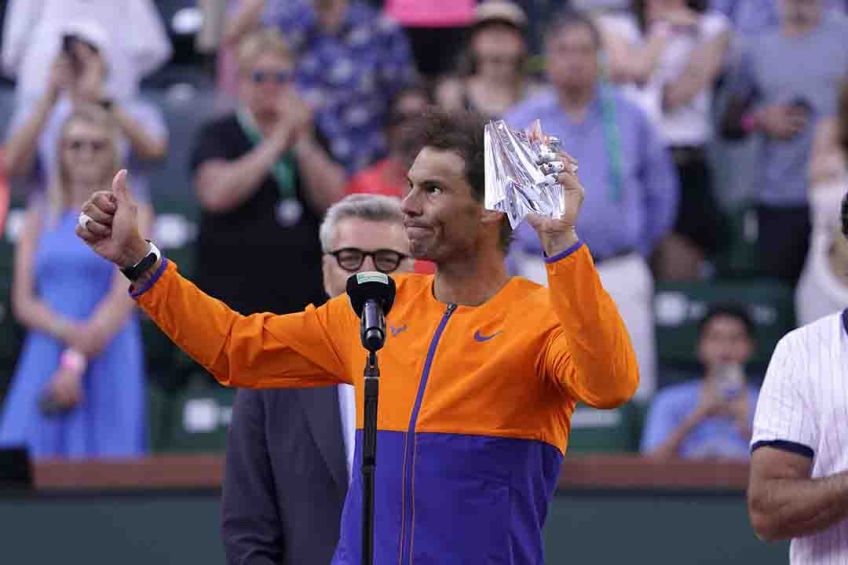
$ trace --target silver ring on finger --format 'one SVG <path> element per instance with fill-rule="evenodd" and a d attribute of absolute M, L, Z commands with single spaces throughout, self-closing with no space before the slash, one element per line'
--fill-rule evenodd
<path fill-rule="evenodd" d="M 94 220 L 91 217 L 84 213 L 81 213 L 78 218 L 78 223 L 80 227 L 84 230 L 87 230 L 87 223 Z"/>

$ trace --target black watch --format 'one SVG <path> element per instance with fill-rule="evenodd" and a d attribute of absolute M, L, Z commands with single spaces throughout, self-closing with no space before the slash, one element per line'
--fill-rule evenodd
<path fill-rule="evenodd" d="M 155 264 L 161 257 L 161 252 L 151 241 L 147 240 L 149 247 L 148 253 L 139 262 L 132 266 L 120 269 L 121 273 L 132 282 L 135 282 L 138 278 Z"/>

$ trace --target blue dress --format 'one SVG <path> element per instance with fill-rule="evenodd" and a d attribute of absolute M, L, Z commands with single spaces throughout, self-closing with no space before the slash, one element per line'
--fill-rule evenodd
<path fill-rule="evenodd" d="M 75 408 L 59 415 L 44 415 L 38 407 L 39 396 L 57 368 L 64 344 L 41 331 L 30 331 L 26 337 L 0 418 L 0 446 L 26 445 L 35 458 L 59 457 L 72 458 L 129 457 L 143 455 L 146 446 L 145 407 L 141 334 L 137 315 L 133 314 L 98 356 L 90 360 L 83 381 L 83 399 Z M 90 317 L 99 303 L 110 291 L 115 273 L 114 266 L 91 251 L 74 233 L 78 213 L 69 211 L 51 224 L 46 221 L 39 238 L 34 259 L 35 294 L 54 311 L 69 319 L 83 321 Z"/>

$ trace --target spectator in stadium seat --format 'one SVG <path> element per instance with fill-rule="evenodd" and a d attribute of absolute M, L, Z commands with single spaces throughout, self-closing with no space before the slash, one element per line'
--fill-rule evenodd
<path fill-rule="evenodd" d="M 320 218 L 327 208 L 343 195 L 344 170 L 329 157 L 325 141 L 315 130 L 312 111 L 292 85 L 294 58 L 277 30 L 263 29 L 247 36 L 239 46 L 240 103 L 237 111 L 211 121 L 199 131 L 191 163 L 196 191 L 202 211 L 197 248 L 196 279 L 199 286 L 245 315 L 257 312 L 289 313 L 324 301 L 320 265 L 321 250 L 318 235 Z"/>
<path fill-rule="evenodd" d="M 264 558 L 268 563 L 295 564 L 330 563 L 339 536 L 341 513 L 351 474 L 360 471 L 353 468 L 355 417 L 354 393 L 351 384 L 303 389 L 257 390 L 242 389 L 237 392 L 229 435 L 222 503 L 222 531 L 228 562 L 234 565 Z M 348 275 L 360 271 L 405 272 L 412 267 L 400 204 L 396 199 L 379 195 L 352 195 L 331 206 L 321 227 L 324 290 L 329 297 L 343 295 Z M 376 256 L 364 256 L 361 252 L 378 252 Z"/>
<path fill-rule="evenodd" d="M 670 155 L 644 111 L 621 95 L 617 89 L 601 81 L 599 63 L 601 52 L 600 35 L 592 21 L 578 13 L 566 12 L 554 19 L 546 35 L 547 72 L 554 89 L 530 98 L 507 112 L 505 120 L 514 127 L 525 128 L 538 118 L 545 133 L 559 137 L 565 150 L 577 159 L 588 186 L 594 187 L 587 194 L 578 229 L 592 251 L 604 286 L 616 302 L 632 339 L 640 367 L 639 398 L 646 398 L 655 388 L 656 354 L 652 311 L 653 281 L 646 259 L 671 228 L 675 216 L 678 197 L 678 182 Z M 516 230 L 510 257 L 515 272 L 544 284 L 544 263 L 538 238 L 530 227 L 522 224 Z"/>
<path fill-rule="evenodd" d="M 678 457 L 693 459 L 708 458 L 747 459 L 753 417 L 759 390 L 745 380 L 744 367 L 753 354 L 755 345 L 754 325 L 745 309 L 738 305 L 720 304 L 711 307 L 699 325 L 697 351 L 704 373 L 701 379 L 662 388 L 651 403 L 642 439 L 641 451 L 644 455 L 661 458 Z"/>
<path fill-rule="evenodd" d="M 508 0 L 487 0 L 477 5 L 475 19 L 460 66 L 460 76 L 447 78 L 437 87 L 436 98 L 438 105 L 449 110 L 472 110 L 491 118 L 499 118 L 510 108 L 526 97 L 531 86 L 526 73 L 527 46 L 524 38 L 527 22 L 526 16 L 518 5 Z"/>
<path fill-rule="evenodd" d="M 415 139 L 410 135 L 409 122 L 420 115 L 431 105 L 430 95 L 423 87 L 411 87 L 398 92 L 391 101 L 385 131 L 389 153 L 387 157 L 356 173 L 349 181 L 346 188 L 346 193 L 367 193 L 380 194 L 402 198 L 405 194 L 408 185 L 407 172 L 419 150 Z"/>
<path fill-rule="evenodd" d="M 12 304 L 15 317 L 28 331 L 0 418 L 0 446 L 25 445 L 36 458 L 60 457 L 85 458 L 141 456 L 146 450 L 146 434 L 143 359 L 140 329 L 124 276 L 74 237 L 80 206 L 94 191 L 106 188 L 121 161 L 117 143 L 118 128 L 113 117 L 98 106 L 77 106 L 63 125 L 59 135 L 60 152 L 57 179 L 46 195 L 33 196 L 27 209 L 15 253 Z M 152 215 L 149 207 L 138 209 L 147 232 Z"/>
<path fill-rule="evenodd" d="M 821 120 L 817 131 L 810 164 L 810 197 L 812 226 L 811 243 L 802 274 L 796 289 L 795 298 L 796 317 L 799 325 L 806 325 L 844 308 L 848 301 L 848 241 L 841 233 L 839 205 L 848 188 L 848 81 L 842 86 L 837 118 Z"/>
<path fill-rule="evenodd" d="M 611 79 L 624 85 L 623 91 L 643 107 L 656 124 L 664 141 L 669 145 L 679 175 L 681 191 L 680 204 L 673 232 L 663 242 L 658 250 L 656 266 L 658 276 L 666 280 L 697 279 L 702 276 L 705 260 L 715 255 L 723 242 L 722 216 L 715 197 L 706 147 L 712 139 L 712 90 L 724 63 L 731 37 L 731 24 L 722 13 L 691 9 L 687 0 L 639 0 L 634 3 L 634 14 L 601 15 L 598 19 L 609 52 L 608 65 Z"/>
<path fill-rule="evenodd" d="M 419 72 L 428 79 L 440 76 L 452 70 L 454 65 L 457 53 L 461 50 L 467 36 L 468 26 L 473 23 L 477 0 L 386 0 L 382 3 L 384 13 L 400 24 L 409 39 L 412 52 Z"/>
<path fill-rule="evenodd" d="M 751 38 L 746 42 L 739 65 L 729 86 L 731 94 L 724 112 L 722 132 L 727 138 L 736 139 L 755 133 L 760 142 L 755 165 L 755 184 L 758 221 L 758 255 L 765 274 L 794 284 L 801 272 L 808 248 L 811 228 L 809 209 L 807 168 L 816 125 L 823 118 L 835 115 L 839 85 L 848 78 L 848 19 L 825 11 L 822 0 L 780 0 L 780 26 Z"/>
<path fill-rule="evenodd" d="M 139 84 L 143 76 L 151 73 L 169 60 L 172 50 L 164 25 L 153 0 L 10 0 L 7 4 L 3 26 L 2 63 L 4 72 L 16 80 L 16 91 L 19 102 L 38 99 L 48 85 L 51 63 L 62 45 L 63 34 L 75 32 L 68 24 L 83 21 L 93 21 L 101 29 L 110 47 L 107 54 L 107 89 L 110 96 L 121 99 L 133 99 L 138 93 Z"/>
<path fill-rule="evenodd" d="M 416 72 L 407 38 L 397 23 L 362 2 L 350 2 L 346 0 L 329 0 L 318 2 L 292 0 L 288 2 L 269 2 L 263 16 L 263 24 L 280 30 L 297 57 L 297 84 L 306 100 L 315 111 L 317 126 L 330 142 L 331 155 L 351 174 L 383 157 L 386 150 L 383 129 L 390 99 L 397 91 L 416 82 Z"/>
<path fill-rule="evenodd" d="M 67 117 L 80 105 L 98 104 L 111 113 L 120 130 L 119 148 L 122 161 L 127 162 L 134 175 L 131 188 L 138 199 L 147 203 L 150 199 L 145 164 L 162 160 L 167 152 L 167 132 L 161 112 L 154 106 L 134 97 L 116 97 L 108 87 L 108 77 L 114 72 L 109 54 L 115 50 L 107 31 L 95 20 L 73 20 L 61 28 L 76 37 L 69 45 L 69 51 L 55 48 L 46 87 L 38 98 L 19 101 L 11 121 L 10 134 L 7 140 L 4 159 L 8 176 L 27 176 L 35 192 L 42 192 L 56 180 L 58 164 L 57 150 L 60 130 Z"/>
<path fill-rule="evenodd" d="M 708 4 L 711 9 L 724 13 L 732 22 L 735 30 L 742 35 L 753 35 L 764 32 L 780 24 L 779 9 L 779 0 L 709 0 Z M 848 8 L 844 0 L 823 0 L 824 7 L 830 11 L 845 13 Z"/>
<path fill-rule="evenodd" d="M 388 144 L 389 153 L 387 157 L 355 174 L 347 184 L 346 190 L 348 194 L 361 193 L 381 194 L 401 198 L 405 197 L 408 187 L 407 173 L 420 149 L 409 125 L 412 119 L 421 115 L 432 102 L 427 90 L 421 87 L 410 87 L 399 92 L 393 97 L 387 120 L 385 133 Z M 431 261 L 420 260 L 415 262 L 414 270 L 418 273 L 430 274 L 435 272 L 435 266 Z"/>

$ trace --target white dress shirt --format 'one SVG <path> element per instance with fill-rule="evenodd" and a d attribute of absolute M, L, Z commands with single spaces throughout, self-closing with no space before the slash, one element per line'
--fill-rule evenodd
<path fill-rule="evenodd" d="M 348 475 L 349 480 L 351 479 L 353 470 L 353 463 L 355 444 L 356 411 L 355 398 L 355 388 L 351 385 L 341 383 L 338 387 L 339 406 L 342 425 L 342 432 L 345 450 Z"/>

